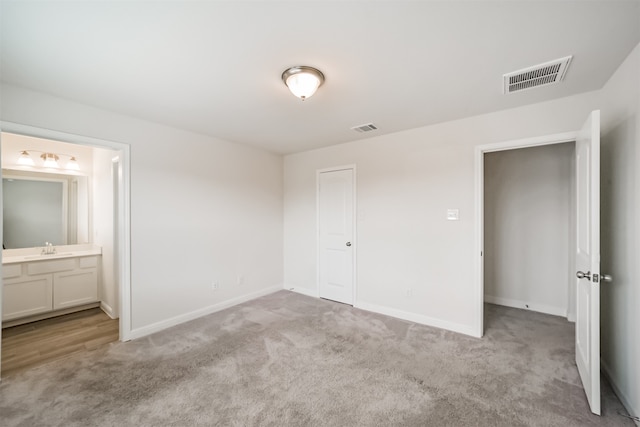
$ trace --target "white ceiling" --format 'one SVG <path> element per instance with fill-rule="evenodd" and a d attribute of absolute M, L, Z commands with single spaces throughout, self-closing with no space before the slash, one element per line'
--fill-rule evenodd
<path fill-rule="evenodd" d="M 371 1 L 208 1 L 138 1 L 34 2 L 1 0 L 1 81 L 26 87 L 117 112 L 277 152 L 291 153 L 600 89 L 640 39 L 640 1 Z M 563 83 L 509 95 L 501 94 L 502 74 L 569 55 L 575 55 Z M 315 95 L 304 103 L 290 94 L 280 79 L 281 73 L 292 65 L 310 65 L 322 70 L 327 80 Z M 354 133 L 352 126 L 373 122 L 380 130 L 365 134 Z"/>

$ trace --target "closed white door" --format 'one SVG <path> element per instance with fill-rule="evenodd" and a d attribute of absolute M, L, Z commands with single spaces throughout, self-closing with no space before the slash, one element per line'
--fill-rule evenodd
<path fill-rule="evenodd" d="M 601 410 L 600 379 L 600 227 L 600 111 L 594 111 L 590 115 L 580 132 L 576 142 L 576 157 L 577 223 L 576 284 L 576 362 L 587 398 L 593 413 L 599 415 Z"/>
<path fill-rule="evenodd" d="M 354 259 L 353 255 L 354 247 L 354 169 L 349 169 L 338 170 L 319 173 L 318 188 L 319 271 L 319 293 L 320 297 L 343 303 L 352 305 L 354 300 Z"/>

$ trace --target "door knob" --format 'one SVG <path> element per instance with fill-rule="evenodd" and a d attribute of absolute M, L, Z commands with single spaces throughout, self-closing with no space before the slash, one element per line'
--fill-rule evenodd
<path fill-rule="evenodd" d="M 346 242 L 346 246 L 349 247 L 351 246 L 351 242 Z"/>
<path fill-rule="evenodd" d="M 583 271 L 579 271 L 576 273 L 576 277 L 580 279 L 587 278 L 585 279 L 591 280 L 591 275 L 589 270 L 587 273 L 581 272 Z"/>
<path fill-rule="evenodd" d="M 607 274 L 601 274 L 601 282 L 612 282 L 612 276 Z"/>

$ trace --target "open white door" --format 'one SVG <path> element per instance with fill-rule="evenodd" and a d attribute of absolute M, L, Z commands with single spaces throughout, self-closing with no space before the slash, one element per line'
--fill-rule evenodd
<path fill-rule="evenodd" d="M 593 111 L 583 126 L 576 141 L 576 166 L 577 216 L 576 291 L 576 363 L 591 410 L 595 414 L 600 415 L 601 409 L 600 382 L 600 111 Z"/>
<path fill-rule="evenodd" d="M 354 226 L 354 169 L 343 169 L 341 170 L 323 171 L 319 172 L 318 203 L 319 260 L 319 296 L 327 299 L 352 305 L 354 300 L 353 294 L 354 268 L 353 246 L 352 246 Z"/>

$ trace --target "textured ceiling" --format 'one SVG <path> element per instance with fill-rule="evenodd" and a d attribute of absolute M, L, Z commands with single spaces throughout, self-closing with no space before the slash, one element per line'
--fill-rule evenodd
<path fill-rule="evenodd" d="M 358 1 L 232 2 L 140 1 L 118 2 L 1 1 L 1 81 L 37 90 L 105 109 L 281 153 L 291 153 L 571 95 L 600 88 L 640 39 L 640 1 L 469 1 Z M 569 55 L 575 56 L 563 83 L 503 96 L 501 74 Z M 305 103 L 292 96 L 280 80 L 281 72 L 293 65 L 311 65 L 323 71 L 327 82 Z M 351 126 L 374 122 L 379 130 L 364 134 L 353 132 Z"/>

